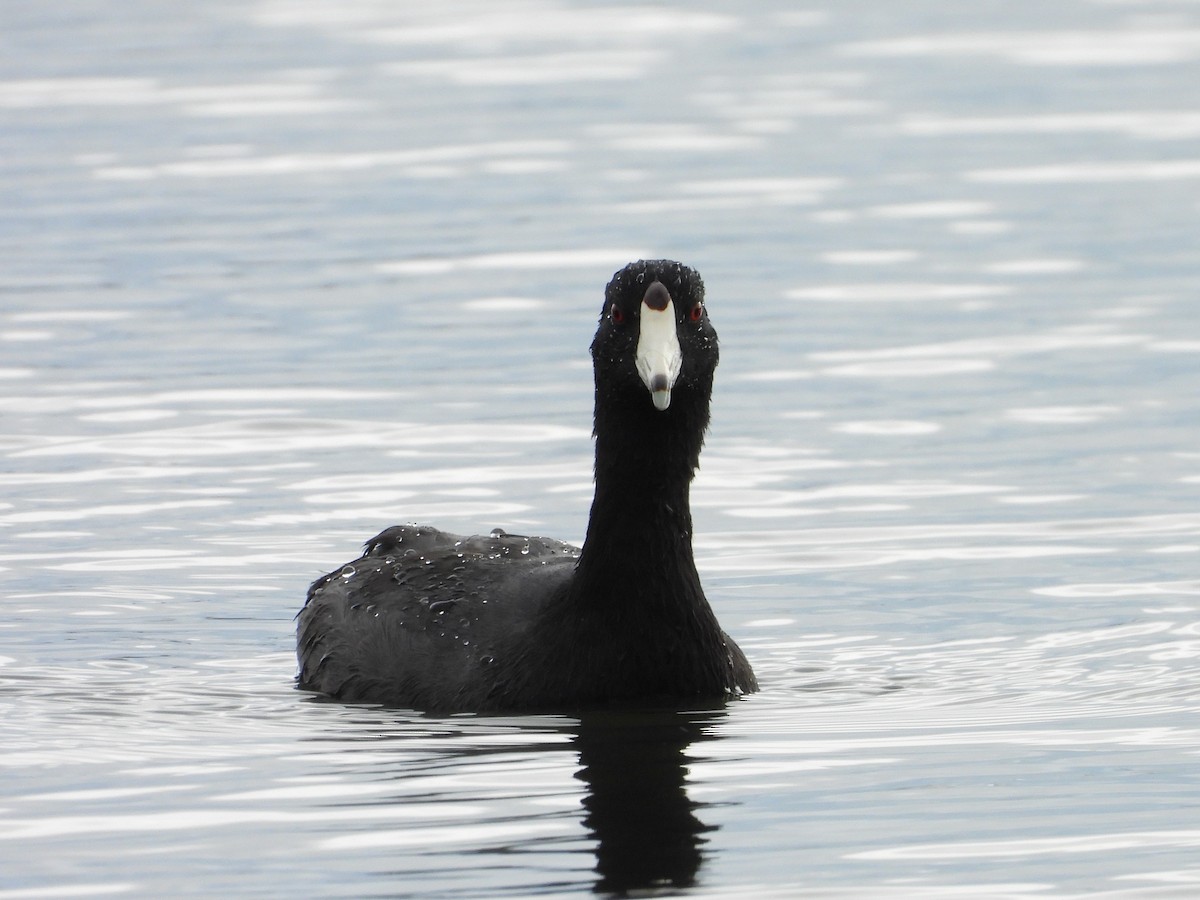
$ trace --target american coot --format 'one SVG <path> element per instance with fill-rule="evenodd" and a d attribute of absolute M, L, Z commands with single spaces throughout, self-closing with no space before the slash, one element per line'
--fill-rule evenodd
<path fill-rule="evenodd" d="M 592 352 L 595 383 L 595 493 L 582 550 L 555 540 L 496 532 L 464 538 L 425 526 L 392 526 L 368 542 L 363 556 L 314 582 L 298 618 L 299 686 L 347 701 L 366 701 L 436 711 L 571 709 L 621 702 L 648 703 L 722 699 L 758 689 L 745 655 L 721 629 L 701 587 L 693 556 L 689 491 L 708 423 L 712 380 L 718 360 L 718 340 L 705 308 L 703 283 L 695 270 L 670 260 L 642 260 L 618 270 L 608 285 Z"/>

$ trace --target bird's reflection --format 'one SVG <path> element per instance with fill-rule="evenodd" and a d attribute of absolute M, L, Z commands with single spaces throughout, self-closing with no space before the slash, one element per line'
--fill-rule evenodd
<path fill-rule="evenodd" d="M 589 833 L 594 860 L 592 892 L 616 897 L 659 895 L 699 884 L 707 837 L 719 826 L 705 824 L 697 815 L 703 805 L 689 799 L 687 788 L 692 745 L 722 737 L 717 727 L 727 715 L 723 709 L 606 709 L 551 716 L 446 717 L 375 707 L 349 707 L 315 696 L 311 704 L 336 712 L 327 722 L 335 727 L 310 737 L 340 747 L 339 777 L 357 772 L 373 781 L 393 775 L 397 788 L 380 796 L 381 804 L 407 803 L 416 798 L 423 803 L 487 802 L 471 787 L 473 769 L 487 770 L 496 754 L 536 761 L 544 753 L 548 769 L 569 765 L 583 786 L 583 825 Z M 501 853 L 508 871 L 521 853 L 543 852 L 546 844 L 522 843 L 520 826 L 530 818 L 498 807 L 484 816 L 512 825 L 511 838 L 456 846 L 456 869 L 468 883 L 475 872 L 489 870 L 483 860 Z M 447 870 L 426 868 L 430 859 L 447 852 L 441 841 L 431 841 L 430 847 L 401 834 L 398 854 L 388 871 L 443 877 Z M 345 749 L 345 741 L 386 742 L 401 751 L 389 766 L 370 753 L 357 765 Z M 543 893 L 550 886 L 538 880 L 545 871 L 534 865 L 527 874 L 535 881 L 520 883 L 529 894 Z M 523 795 L 520 782 L 497 791 L 497 804 Z M 558 739 L 550 741 L 526 739 L 549 734 Z M 353 793 L 355 807 L 362 801 Z"/>
<path fill-rule="evenodd" d="M 584 823 L 596 841 L 595 892 L 618 896 L 658 888 L 684 888 L 696 884 L 703 857 L 703 833 L 714 830 L 695 815 L 699 805 L 688 797 L 686 787 L 689 745 L 712 737 L 712 725 L 724 717 L 724 711 L 606 711 L 583 714 L 573 732 L 581 768 L 576 776 L 587 785 Z"/>

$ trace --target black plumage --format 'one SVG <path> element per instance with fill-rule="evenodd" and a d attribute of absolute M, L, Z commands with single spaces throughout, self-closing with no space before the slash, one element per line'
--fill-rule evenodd
<path fill-rule="evenodd" d="M 504 534 L 462 537 L 424 526 L 395 526 L 373 538 L 360 558 L 314 582 L 298 618 L 299 686 L 349 701 L 368 701 L 435 711 L 570 709 L 611 703 L 722 699 L 758 689 L 753 673 L 741 650 L 721 629 L 704 594 L 693 560 L 689 493 L 707 426 L 718 342 L 704 305 L 704 286 L 697 272 L 674 261 L 642 261 L 625 266 L 610 281 L 592 350 L 595 378 L 595 495 L 582 550 L 552 539 Z"/>

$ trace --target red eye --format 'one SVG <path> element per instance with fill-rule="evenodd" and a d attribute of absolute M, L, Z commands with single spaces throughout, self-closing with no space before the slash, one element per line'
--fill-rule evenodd
<path fill-rule="evenodd" d="M 689 317 L 692 322 L 697 322 L 703 317 L 703 306 L 701 303 L 697 303 L 690 308 Z"/>
<path fill-rule="evenodd" d="M 624 323 L 625 319 L 625 313 L 614 303 L 610 308 L 610 318 L 613 323 L 619 325 Z"/>

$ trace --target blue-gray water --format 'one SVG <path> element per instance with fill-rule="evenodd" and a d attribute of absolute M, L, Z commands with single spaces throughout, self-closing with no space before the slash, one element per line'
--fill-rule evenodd
<path fill-rule="evenodd" d="M 0 898 L 129 895 L 497 897 L 655 889 L 706 896 L 1194 896 L 1200 877 L 1200 8 L 1185 2 L 842 2 L 620 6 L 561 3 L 86 2 L 0 7 Z M 717 614 L 754 662 L 764 690 L 723 710 L 598 717 L 437 717 L 315 702 L 293 689 L 292 618 L 311 579 L 355 555 L 360 542 L 390 523 L 416 520 L 463 532 L 503 528 L 581 540 L 590 498 L 590 339 L 606 278 L 635 256 L 675 256 L 701 270 L 722 346 L 712 429 L 694 492 L 698 563 Z"/>

